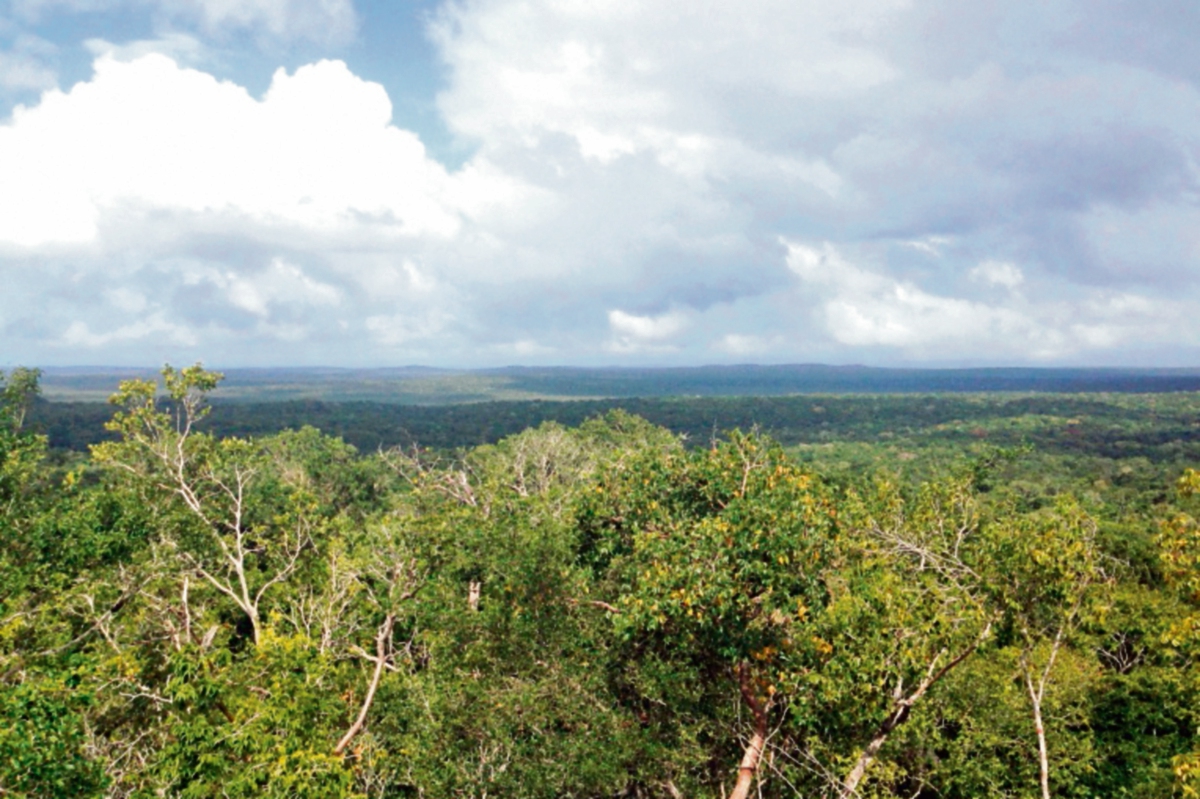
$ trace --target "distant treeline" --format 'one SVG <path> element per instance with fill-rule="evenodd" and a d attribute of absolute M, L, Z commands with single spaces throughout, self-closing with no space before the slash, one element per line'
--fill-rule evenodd
<path fill-rule="evenodd" d="M 1045 452 L 1088 453 L 1110 457 L 1146 457 L 1155 461 L 1200 458 L 1200 393 L 1138 395 L 1114 394 L 867 395 L 762 397 L 648 398 L 565 401 L 507 401 L 438 406 L 406 406 L 382 403 L 301 401 L 262 403 L 216 403 L 203 427 L 218 436 L 258 437 L 308 425 L 343 439 L 365 453 L 394 446 L 457 449 L 492 443 L 547 421 L 573 426 L 620 407 L 685 437 L 692 446 L 706 444 L 727 430 L 758 428 L 786 445 L 834 442 L 874 442 L 896 437 L 955 443 L 983 439 L 1000 447 L 1034 443 Z M 47 434 L 53 449 L 84 451 L 90 445 L 111 437 L 103 427 L 112 415 L 112 407 L 101 403 L 38 402 L 31 410 L 29 423 Z"/>
<path fill-rule="evenodd" d="M 1039 368 L 896 369 L 854 365 L 793 364 L 787 365 L 745 365 L 666 368 L 612 368 L 608 369 L 515 367 L 474 373 L 481 375 L 501 375 L 509 379 L 508 389 L 555 396 L 695 396 L 770 395 L 819 392 L 834 393 L 1029 392 L 1171 392 L 1200 390 L 1200 372 L 1193 369 Z"/>
<path fill-rule="evenodd" d="M 800 394 L 873 394 L 971 392 L 1090 392 L 1155 393 L 1200 390 L 1200 369 L 1040 368 L 908 369 L 812 364 L 734 365 L 664 368 L 513 367 L 477 370 L 444 370 L 413 367 L 366 369 L 301 368 L 239 368 L 223 370 L 225 379 L 213 399 L 246 402 L 272 402 L 301 400 L 386 402 L 396 404 L 439 405 L 488 401 L 700 396 L 709 397 L 782 396 Z M 103 401 L 122 379 L 156 377 L 156 369 L 76 368 L 50 368 L 44 372 L 42 385 L 46 395 L 65 401 Z"/>

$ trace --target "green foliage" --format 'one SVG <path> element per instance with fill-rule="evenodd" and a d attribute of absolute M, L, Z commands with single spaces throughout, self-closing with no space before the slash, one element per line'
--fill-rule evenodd
<path fill-rule="evenodd" d="M 1200 652 L 1200 527 L 1191 508 L 1200 492 L 1200 473 L 1193 469 L 1187 469 L 1177 483 L 1179 505 L 1184 506 L 1162 522 L 1159 539 L 1166 577 L 1188 608 L 1188 612 L 1176 621 L 1162 638 L 1189 661 L 1193 692 L 1200 687 L 1200 670 L 1194 664 Z M 1185 797 L 1200 797 L 1200 746 L 1196 746 L 1190 753 L 1180 755 L 1175 762 L 1175 771 Z"/>
<path fill-rule="evenodd" d="M 569 426 L 524 424 L 546 406 L 465 411 L 446 442 L 472 428 L 472 449 L 390 449 L 363 456 L 345 441 L 302 426 L 258 437 L 221 435 L 206 401 L 221 377 L 196 366 L 121 385 L 109 433 L 90 459 L 48 452 L 37 426 L 36 372 L 9 376 L 0 405 L 0 793 L 25 797 L 727 796 L 734 782 L 761 796 L 1003 797 L 1036 795 L 1040 777 L 1035 711 L 1040 715 L 1053 797 L 1197 795 L 1200 596 L 1197 473 L 1188 471 L 1170 494 L 1192 442 L 1181 437 L 1194 397 L 1158 396 L 1151 420 L 1146 397 L 805 397 L 654 405 L 688 440 L 620 410 Z M 713 437 L 713 419 L 771 418 L 793 450 L 757 433 Z M 577 406 L 578 420 L 602 406 Z"/>
<path fill-rule="evenodd" d="M 605 579 L 621 585 L 615 624 L 618 635 L 630 640 L 639 637 L 687 656 L 732 666 L 749 659 L 770 664 L 795 658 L 797 669 L 806 660 L 811 642 L 791 630 L 826 604 L 825 570 L 835 548 L 834 509 L 812 477 L 795 468 L 776 444 L 736 434 L 711 450 L 655 456 L 614 469 L 584 498 L 583 525 L 593 527 L 591 548 L 611 558 Z"/>
<path fill-rule="evenodd" d="M 241 661 L 221 652 L 209 654 L 189 647 L 172 656 L 164 692 L 171 705 L 164 724 L 168 742 L 158 754 L 152 767 L 155 783 L 169 795 L 183 797 L 289 797 L 354 797 L 353 773 L 344 767 L 342 758 L 329 751 L 326 731 L 341 719 L 346 708 L 337 695 L 336 665 L 304 639 L 271 636 L 262 642 L 251 657 Z"/>
<path fill-rule="evenodd" d="M 82 713 L 88 703 L 88 697 L 62 681 L 32 677 L 14 685 L 0 686 L 0 794 L 26 799 L 40 799 L 101 796 L 106 783 L 100 764 L 89 759 L 85 751 L 86 738 Z"/>
<path fill-rule="evenodd" d="M 30 530 L 44 501 L 43 462 L 46 451 L 46 439 L 23 430 L 23 422 L 28 405 L 38 394 L 38 374 L 37 370 L 16 369 L 7 377 L 0 371 L 0 574 L 7 576 L 0 588 L 0 614 L 6 613 L 15 596 L 19 594 L 34 569 L 38 558 L 37 547 L 29 542 Z"/>

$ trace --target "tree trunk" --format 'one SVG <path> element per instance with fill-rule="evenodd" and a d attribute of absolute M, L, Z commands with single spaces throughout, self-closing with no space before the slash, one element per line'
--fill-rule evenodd
<path fill-rule="evenodd" d="M 1048 779 L 1049 773 L 1048 755 L 1044 725 L 1041 709 L 1041 691 L 1036 691 L 1031 676 L 1026 672 L 1026 685 L 1030 696 L 1038 747 L 1040 770 L 1039 774 L 1041 795 L 1043 799 L 1050 799 L 1050 795 Z"/>
<path fill-rule="evenodd" d="M 1032 648 L 1026 650 L 1022 657 L 1021 667 L 1031 703 L 1039 754 L 1039 780 L 1042 799 L 1050 799 L 1048 754 L 1042 708 L 1045 693 L 1057 656 L 1064 641 L 1070 619 L 1058 629 L 1052 644 L 1046 664 L 1042 670 L 1035 686 L 1032 671 Z M 1070 618 L 1074 617 L 1076 611 L 1072 610 Z"/>
<path fill-rule="evenodd" d="M 256 648 L 261 645 L 261 625 L 257 609 L 250 605 L 246 611 L 247 616 L 251 624 L 253 640 Z"/>
<path fill-rule="evenodd" d="M 753 713 L 755 726 L 754 731 L 739 766 L 737 781 L 728 799 L 747 799 L 753 784 L 765 745 L 768 729 L 768 718 L 767 711 L 755 696 L 751 685 L 747 666 L 743 663 L 739 668 L 739 683 L 742 696 Z"/>
<path fill-rule="evenodd" d="M 762 724 L 756 722 L 756 728 L 746 749 L 739 767 L 737 781 L 728 799 L 747 799 L 750 792 L 765 743 L 766 734 L 765 717 Z"/>
<path fill-rule="evenodd" d="M 376 647 L 375 668 L 365 697 L 358 716 L 334 749 L 334 755 L 341 755 L 354 738 L 362 729 L 376 693 L 388 657 L 387 646 L 391 636 L 396 614 L 388 614 L 376 637 Z"/>

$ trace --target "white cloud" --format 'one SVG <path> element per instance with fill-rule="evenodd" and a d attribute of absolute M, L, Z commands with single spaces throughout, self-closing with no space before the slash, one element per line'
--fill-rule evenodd
<path fill-rule="evenodd" d="M 268 318 L 272 305 L 287 304 L 304 306 L 337 305 L 341 300 L 341 293 L 336 287 L 314 280 L 297 267 L 276 258 L 267 270 L 259 274 L 250 276 L 228 275 L 214 275 L 211 279 L 227 292 L 231 304 L 257 316 Z"/>
<path fill-rule="evenodd" d="M 506 0 L 484 0 L 470 4 L 445 6 L 434 33 L 453 72 L 452 86 L 439 100 L 451 128 L 491 149 L 509 141 L 532 147 L 559 134 L 572 138 L 583 157 L 601 163 L 648 152 L 663 166 L 686 177 L 731 176 L 749 170 L 788 176 L 830 192 L 841 182 L 828 163 L 800 152 L 771 152 L 752 142 L 759 115 L 730 114 L 745 92 L 786 102 L 862 92 L 895 78 L 895 69 L 875 51 L 855 43 L 905 5 L 899 0 L 867 0 L 853 4 L 823 4 L 773 0 L 737 5 L 708 4 L 702 10 L 680 3 L 561 3 L 545 0 L 517 3 Z"/>
<path fill-rule="evenodd" d="M 760 355 L 769 351 L 780 344 L 778 337 L 770 338 L 754 335 L 730 333 L 723 336 L 713 345 L 719 351 L 734 355 L 743 356 Z"/>
<path fill-rule="evenodd" d="M 933 295 L 910 285 L 892 283 L 881 291 L 863 296 L 843 295 L 827 301 L 825 308 L 829 330 L 839 342 L 854 346 L 877 346 L 912 348 L 948 345 L 958 349 L 964 344 L 977 344 L 983 340 L 1007 341 L 1010 347 L 1013 339 L 1028 340 L 1034 332 L 1029 321 L 1017 310 L 992 307 L 960 299 Z"/>
<path fill-rule="evenodd" d="M 84 47 L 97 58 L 106 57 L 125 62 L 132 61 L 147 55 L 156 54 L 165 56 L 179 64 L 197 66 L 209 60 L 210 56 L 208 49 L 199 39 L 189 34 L 177 32 L 168 32 L 155 38 L 130 41 L 123 44 L 116 44 L 101 38 L 91 38 L 84 41 Z"/>
<path fill-rule="evenodd" d="M 1024 275 L 1021 269 L 1012 263 L 992 260 L 988 260 L 981 263 L 970 271 L 971 278 L 977 281 L 996 286 L 1001 286 L 1010 290 L 1016 290 L 1024 281 Z"/>
<path fill-rule="evenodd" d="M 676 312 L 671 312 L 656 316 L 640 316 L 627 313 L 620 310 L 611 310 L 608 315 L 610 325 L 614 332 L 621 336 L 644 341 L 657 341 L 669 338 L 677 334 L 684 328 L 686 321 L 682 315 Z"/>
<path fill-rule="evenodd" d="M 197 335 L 185 326 L 169 321 L 159 312 L 137 321 L 116 328 L 104 333 L 94 333 L 84 321 L 75 321 L 65 330 L 57 343 L 64 347 L 80 347 L 90 349 L 97 349 L 114 343 L 143 341 L 152 337 L 159 338 L 164 337 L 173 343 L 185 346 L 191 346 L 197 343 Z"/>
<path fill-rule="evenodd" d="M 687 325 L 687 318 L 677 310 L 654 316 L 641 316 L 628 313 L 617 309 L 608 311 L 608 323 L 614 335 L 608 346 L 612 351 L 619 352 L 659 351 L 670 348 L 665 343 L 683 331 Z"/>
<path fill-rule="evenodd" d="M 446 3 L 433 31 L 448 80 L 437 102 L 451 136 L 478 149 L 452 171 L 428 156 L 418 136 L 394 125 L 385 89 L 328 60 L 276 75 L 262 95 L 197 70 L 218 65 L 222 41 L 316 39 L 354 29 L 350 0 L 17 0 L 27 12 L 88 8 L 149 16 L 150 40 L 119 44 L 95 42 L 97 74 L 67 91 L 49 91 L 0 127 L 0 310 L 7 337 L 32 351 L 78 322 L 77 341 L 134 355 L 171 335 L 134 336 L 156 317 L 190 331 L 200 358 L 208 346 L 262 360 L 489 362 L 520 357 L 607 361 L 615 354 L 646 360 L 952 358 L 1018 361 L 1144 350 L 1172 353 L 1174 341 L 1200 342 L 1194 275 L 1200 267 L 1196 198 L 1200 193 L 1200 76 L 1148 61 L 1144 48 L 1100 47 L 1031 0 L 996 5 L 984 25 L 960 4 L 901 0 L 750 0 L 745 3 L 495 0 Z M 1099 0 L 1112 14 L 1088 14 L 1091 30 L 1117 35 L 1136 10 Z M 1063 0 L 1064 16 L 1089 12 L 1082 0 Z M 994 33 L 1028 29 L 1019 48 Z M 51 55 L 27 48 L 33 64 L 55 63 Z"/>
<path fill-rule="evenodd" d="M 904 242 L 907 246 L 935 257 L 941 256 L 944 248 L 954 242 L 951 237 L 935 235 L 931 235 L 918 240 Z"/>
<path fill-rule="evenodd" d="M 433 299 L 441 291 L 445 289 L 429 271 L 420 267 L 409 258 L 398 264 L 385 253 L 380 256 L 379 262 L 356 267 L 351 270 L 364 291 L 375 300 L 383 302 L 393 302 L 407 300 Z"/>
<path fill-rule="evenodd" d="M 55 72 L 30 57 L 0 52 L 0 88 L 11 90 L 42 90 L 55 85 L 56 81 Z"/>
<path fill-rule="evenodd" d="M 435 310 L 430 312 L 420 313 L 401 313 L 386 315 L 377 315 L 369 317 L 365 320 L 365 325 L 375 341 L 386 347 L 394 347 L 427 340 L 441 332 L 453 319 L 440 311 Z"/>
<path fill-rule="evenodd" d="M 45 62 L 53 53 L 54 47 L 41 39 L 28 35 L 19 35 L 10 50 L 0 50 L 0 90 L 15 91 L 39 91 L 49 89 L 57 84 L 56 72 Z"/>
<path fill-rule="evenodd" d="M 280 38 L 306 38 L 321 41 L 342 41 L 352 36 L 357 26 L 357 18 L 352 0 L 185 0 L 181 3 L 176 0 L 160 0 L 165 9 L 174 12 L 196 14 L 207 28 L 239 27 L 265 30 Z"/>
<path fill-rule="evenodd" d="M 917 286 L 853 264 L 830 242 L 817 247 L 786 241 L 788 268 L 821 295 L 823 318 L 828 334 L 845 346 L 893 348 L 926 357 L 958 357 L 970 353 L 986 352 L 989 356 L 1046 359 L 1063 357 L 1091 349 L 1133 344 L 1149 330 L 1160 336 L 1166 319 L 1177 318 L 1181 310 L 1177 303 L 1153 302 L 1139 295 L 1098 292 L 1072 303 L 1052 302 L 1036 306 L 1014 294 L 1006 304 L 992 304 L 930 293 Z M 1013 289 L 1021 283 L 1021 272 L 1012 264 L 990 261 L 978 266 L 971 276 Z"/>
<path fill-rule="evenodd" d="M 861 268 L 849 262 L 833 245 L 826 243 L 821 249 L 788 242 L 788 263 L 790 268 L 805 281 L 826 288 L 824 312 L 829 333 L 840 343 L 855 346 L 881 346 L 912 349 L 936 345 L 957 347 L 982 340 L 1001 340 L 1026 339 L 1030 337 L 1032 325 L 1020 312 L 955 298 L 933 295 L 915 286 Z"/>
<path fill-rule="evenodd" d="M 144 293 L 125 287 L 119 287 L 104 291 L 104 296 L 117 310 L 129 314 L 137 314 L 145 310 L 148 304 L 148 300 Z"/>
<path fill-rule="evenodd" d="M 257 225 L 339 233 L 370 225 L 401 236 L 450 235 L 458 229 L 461 219 L 445 198 L 452 181 L 412 133 L 390 126 L 391 105 L 382 87 L 356 78 L 341 62 L 325 61 L 298 69 L 294 75 L 278 72 L 262 101 L 253 99 L 244 89 L 177 65 L 161 55 L 147 55 L 127 63 L 105 56 L 96 61 L 96 77 L 65 92 L 49 91 L 35 108 L 18 108 L 11 124 L 0 128 L 0 241 L 25 247 L 94 243 L 111 219 L 146 213 L 233 214 L 249 218 Z"/>
<path fill-rule="evenodd" d="M 532 339 L 522 339 L 514 341 L 497 343 L 489 348 L 493 351 L 506 356 L 513 356 L 523 358 L 540 358 L 557 352 L 556 348 L 541 343 Z"/>

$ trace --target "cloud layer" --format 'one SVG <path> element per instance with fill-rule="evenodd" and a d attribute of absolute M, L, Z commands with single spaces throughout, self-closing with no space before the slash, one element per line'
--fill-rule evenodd
<path fill-rule="evenodd" d="M 453 170 L 430 157 L 417 134 L 394 125 L 389 90 L 332 59 L 277 73 L 261 96 L 143 47 L 99 46 L 92 77 L 65 90 L 51 89 L 0 127 L 0 281 L 0 328 L 13 359 L 46 362 L 139 362 L 196 357 L 223 363 L 396 363 L 832 361 L 1187 363 L 1198 355 L 1200 73 L 1187 55 L 1200 20 L 1112 0 L 1008 4 L 858 0 L 837 4 L 766 0 L 737 4 L 472 0 L 443 7 L 429 28 L 450 76 L 437 102 L 445 124 L 474 154 Z M 188 16 L 198 37 L 228 26 L 285 37 L 370 23 L 369 12 L 335 1 L 208 2 L 147 7 Z M 0 79 L 45 85 L 47 75 L 11 67 L 0 52 Z M 30 15 L 52 0 L 26 0 Z"/>

